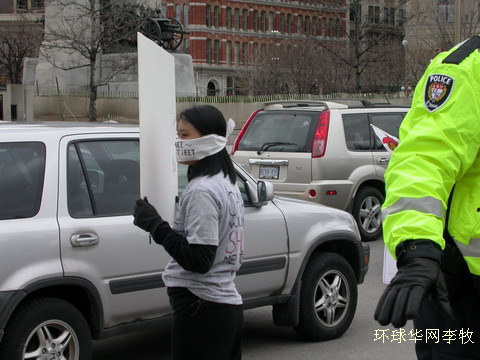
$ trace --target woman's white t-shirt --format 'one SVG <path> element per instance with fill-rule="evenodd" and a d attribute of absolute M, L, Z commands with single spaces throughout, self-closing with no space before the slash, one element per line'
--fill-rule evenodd
<path fill-rule="evenodd" d="M 163 280 L 167 287 L 185 287 L 198 297 L 208 301 L 237 305 L 242 304 L 242 299 L 235 286 L 234 281 L 237 270 L 240 268 L 243 257 L 244 245 L 244 209 L 243 200 L 237 185 L 232 184 L 229 179 L 221 172 L 213 176 L 204 176 L 192 179 L 185 189 L 179 200 L 179 204 L 172 229 L 186 237 L 189 244 L 216 245 L 217 249 L 213 266 L 207 273 L 202 274 L 185 270 L 173 259 L 168 264 L 163 275 Z"/>

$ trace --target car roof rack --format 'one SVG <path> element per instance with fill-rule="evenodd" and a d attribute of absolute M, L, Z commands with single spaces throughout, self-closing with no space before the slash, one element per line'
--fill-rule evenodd
<path fill-rule="evenodd" d="M 359 99 L 339 98 L 330 98 L 329 101 L 341 101 L 359 103 L 359 105 L 348 105 L 349 108 L 376 108 L 374 107 L 383 108 L 387 108 L 391 107 L 400 108 L 409 108 L 409 106 L 403 105 L 397 105 L 390 103 L 390 101 L 386 97 L 386 102 L 376 103 L 369 101 L 371 100 L 363 99 Z M 322 99 L 316 99 L 314 100 L 325 101 Z"/>
<path fill-rule="evenodd" d="M 273 101 L 268 101 L 263 103 L 264 109 L 267 110 L 274 110 L 291 108 L 300 107 L 318 107 L 320 106 L 326 109 L 345 109 L 349 107 L 346 105 L 337 103 L 329 101 L 317 100 L 275 100 Z"/>

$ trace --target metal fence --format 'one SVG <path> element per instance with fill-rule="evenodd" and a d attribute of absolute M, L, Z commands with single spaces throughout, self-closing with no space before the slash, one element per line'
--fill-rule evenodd
<path fill-rule="evenodd" d="M 316 95 L 304 94 L 245 96 L 218 96 L 196 97 L 177 97 L 177 112 L 196 104 L 211 104 L 219 108 L 226 117 L 232 117 L 236 122 L 236 127 L 240 128 L 252 112 L 260 108 L 263 102 L 279 100 L 312 100 L 316 99 L 329 100 L 341 99 L 348 100 L 368 100 L 372 102 L 389 103 L 396 105 L 410 106 L 411 97 L 403 93 L 387 94 L 351 94 L 339 93 L 337 94 Z M 46 119 L 64 121 L 68 120 L 79 121 L 88 121 L 89 96 L 88 91 L 84 90 L 49 88 L 51 89 L 36 89 L 34 99 L 34 118 L 42 121 Z M 138 109 L 138 92 L 122 92 L 100 91 L 98 95 L 97 106 L 97 121 L 113 121 L 125 123 L 138 123 L 139 114 Z M 161 108 L 158 113 L 161 114 Z"/>

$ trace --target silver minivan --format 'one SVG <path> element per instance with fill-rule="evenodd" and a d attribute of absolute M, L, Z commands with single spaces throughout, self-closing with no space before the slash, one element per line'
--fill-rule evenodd
<path fill-rule="evenodd" d="M 354 105 L 327 101 L 303 101 L 289 100 L 266 102 L 263 108 L 253 113 L 243 127 L 236 139 L 232 148 L 233 158 L 256 179 L 265 179 L 273 183 L 277 195 L 292 197 L 312 201 L 351 212 L 357 222 L 363 241 L 375 240 L 381 233 L 381 205 L 384 200 L 384 174 L 390 158 L 390 154 L 370 126 L 374 125 L 388 134 L 397 137 L 400 124 L 409 108 L 386 104 L 374 104 L 364 101 Z"/>

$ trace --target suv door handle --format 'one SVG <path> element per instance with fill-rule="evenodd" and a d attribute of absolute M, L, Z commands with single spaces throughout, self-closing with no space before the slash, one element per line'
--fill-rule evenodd
<path fill-rule="evenodd" d="M 284 160 L 264 159 L 249 159 L 249 164 L 254 165 L 288 165 L 289 161 L 288 160 Z"/>
<path fill-rule="evenodd" d="M 387 164 L 389 163 L 389 159 L 387 158 L 378 158 L 377 161 L 378 164 L 383 165 Z"/>
<path fill-rule="evenodd" d="M 85 233 L 87 234 L 78 234 L 72 235 L 70 242 L 73 247 L 83 247 L 96 245 L 98 243 L 98 239 L 97 235 L 89 233 Z"/>

